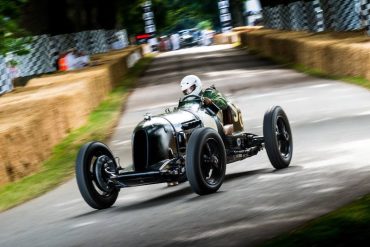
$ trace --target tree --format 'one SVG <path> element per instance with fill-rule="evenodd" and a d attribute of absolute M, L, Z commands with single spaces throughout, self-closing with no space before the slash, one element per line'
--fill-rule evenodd
<path fill-rule="evenodd" d="M 217 2 L 213 0 L 196 1 L 188 0 L 176 0 L 172 1 L 168 0 L 164 2 L 166 2 L 167 11 L 165 25 L 159 27 L 159 30 L 178 31 L 182 29 L 186 29 L 195 27 L 199 22 L 205 21 L 209 22 L 213 24 L 212 26 L 218 26 L 218 11 Z"/>
<path fill-rule="evenodd" d="M 233 26 L 243 26 L 244 24 L 244 14 L 243 16 L 244 10 L 244 2 L 246 1 L 240 0 L 230 0 L 230 9 L 232 16 L 233 22 Z"/>
<path fill-rule="evenodd" d="M 168 33 L 194 27 L 199 23 L 203 21 L 211 22 L 215 26 L 219 26 L 219 22 L 217 1 L 213 0 L 196 1 L 190 0 L 152 0 L 153 6 L 152 8 L 155 15 L 155 23 L 159 33 Z M 119 2 L 118 6 L 120 6 L 117 14 L 118 16 L 118 22 L 124 26 L 130 34 L 135 34 L 144 32 L 144 23 L 142 19 L 142 15 L 143 11 L 141 5 L 146 0 L 116 0 Z"/>
<path fill-rule="evenodd" d="M 18 19 L 20 14 L 21 8 L 26 1 L 27 0 L 16 0 L 10 1 L 4 0 L 0 0 L 0 55 L 4 56 L 8 53 L 13 53 L 19 55 L 23 55 L 27 53 L 27 50 L 25 46 L 30 40 L 26 38 L 20 38 L 25 36 L 26 32 L 18 26 Z"/>
<path fill-rule="evenodd" d="M 213 28 L 212 23 L 210 21 L 206 20 L 206 21 L 199 22 L 196 27 L 199 29 L 204 30 L 208 30 Z"/>

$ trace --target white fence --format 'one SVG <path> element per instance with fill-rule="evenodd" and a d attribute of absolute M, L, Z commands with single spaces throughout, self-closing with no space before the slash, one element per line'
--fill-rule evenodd
<path fill-rule="evenodd" d="M 100 53 L 106 52 L 110 50 L 121 49 L 128 46 L 128 39 L 126 30 L 122 30 L 98 30 L 86 31 L 75 33 L 59 35 L 55 36 L 43 35 L 33 37 L 33 41 L 28 45 L 29 53 L 24 56 L 20 56 L 9 55 L 5 57 L 0 57 L 0 94 L 13 90 L 12 77 L 22 77 L 36 75 L 56 71 L 57 69 L 57 60 L 59 53 L 75 47 L 78 51 L 83 51 L 90 55 Z M 11 59 L 17 62 L 16 68 L 12 68 L 8 63 Z"/>
<path fill-rule="evenodd" d="M 289 30 L 301 30 L 319 32 L 327 30 L 340 31 L 346 31 L 359 30 L 364 28 L 370 36 L 370 0 L 312 0 L 308 1 L 304 0 L 298 1 L 291 0 L 284 4 L 275 5 L 273 0 L 270 6 L 265 6 L 262 10 L 264 22 L 264 25 L 269 28 Z"/>

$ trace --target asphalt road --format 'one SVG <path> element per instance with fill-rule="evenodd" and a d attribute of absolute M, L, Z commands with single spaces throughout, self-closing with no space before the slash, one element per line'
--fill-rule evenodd
<path fill-rule="evenodd" d="M 294 140 L 294 155 L 290 168 L 278 171 L 273 169 L 264 150 L 257 156 L 228 166 L 226 179 L 218 193 L 201 197 L 191 192 L 188 182 L 172 188 L 162 184 L 123 189 L 114 207 L 100 211 L 93 210 L 82 200 L 74 179 L 43 196 L 11 210 L 0 214 L 0 246 L 169 246 L 254 246 L 300 225 L 309 220 L 326 213 L 370 192 L 370 154 L 368 150 L 370 143 L 370 92 L 359 87 L 336 81 L 319 79 L 307 76 L 246 54 L 242 51 L 225 46 L 187 49 L 160 55 L 141 79 L 137 89 L 131 94 L 120 122 L 109 145 L 121 159 L 124 166 L 131 167 L 130 140 L 132 130 L 146 112 L 157 113 L 163 112 L 165 108 L 174 106 L 181 95 L 178 83 L 184 75 L 193 74 L 200 76 L 206 86 L 214 84 L 242 109 L 246 128 L 251 133 L 262 134 L 263 113 L 272 105 L 279 105 L 284 108 L 291 122 Z"/>

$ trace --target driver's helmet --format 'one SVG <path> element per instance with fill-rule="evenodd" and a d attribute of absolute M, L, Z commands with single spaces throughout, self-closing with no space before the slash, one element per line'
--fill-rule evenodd
<path fill-rule="evenodd" d="M 202 90 L 202 83 L 198 76 L 192 75 L 188 75 L 183 78 L 180 84 L 181 85 L 181 89 L 185 96 L 186 95 L 197 95 L 199 96 Z"/>

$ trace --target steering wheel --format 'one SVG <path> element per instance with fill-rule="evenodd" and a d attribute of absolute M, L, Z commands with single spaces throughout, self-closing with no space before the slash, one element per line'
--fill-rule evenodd
<path fill-rule="evenodd" d="M 188 95 L 184 97 L 181 101 L 183 102 L 189 99 L 190 98 L 194 98 L 194 100 L 196 100 L 203 101 L 201 96 L 195 95 Z"/>
<path fill-rule="evenodd" d="M 180 103 L 185 102 L 187 100 L 192 99 L 196 101 L 199 101 L 202 105 L 204 104 L 203 97 L 196 95 L 186 95 L 180 102 Z M 204 108 L 212 115 L 216 115 L 217 113 L 220 109 L 218 106 L 213 103 Z"/>

